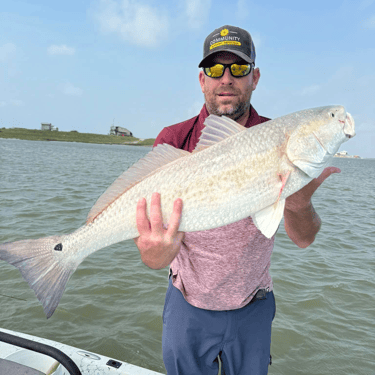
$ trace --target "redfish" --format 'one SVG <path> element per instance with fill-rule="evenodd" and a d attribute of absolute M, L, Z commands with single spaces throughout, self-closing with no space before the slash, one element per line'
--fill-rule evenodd
<path fill-rule="evenodd" d="M 83 260 L 95 251 L 118 242 L 138 237 L 136 222 L 136 207 L 139 199 L 145 196 L 149 208 L 152 192 L 161 193 L 163 221 L 166 226 L 171 214 L 174 200 L 180 197 L 183 201 L 183 209 L 179 230 L 186 232 L 206 230 L 226 225 L 250 216 L 260 231 L 269 238 L 274 235 L 283 216 L 285 199 L 317 177 L 330 162 L 342 143 L 355 136 L 354 119 L 341 105 L 304 110 L 281 117 L 247 129 L 229 118 L 210 115 L 205 122 L 205 127 L 196 148 L 192 153 L 164 144 L 156 147 L 121 175 L 98 200 L 89 213 L 85 225 L 70 234 L 0 244 L 0 258 L 17 267 L 42 304 L 47 318 L 53 314 L 62 296 L 69 278 Z"/>

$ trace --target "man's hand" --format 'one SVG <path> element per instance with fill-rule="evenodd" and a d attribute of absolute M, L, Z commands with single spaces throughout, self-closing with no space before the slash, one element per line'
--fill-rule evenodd
<path fill-rule="evenodd" d="M 341 172 L 340 168 L 332 167 L 327 167 L 318 178 L 313 179 L 311 182 L 298 191 L 287 198 L 284 211 L 284 223 L 285 229 L 288 235 L 297 246 L 304 248 L 310 245 L 315 239 L 316 235 L 320 229 L 321 223 L 320 217 L 315 211 L 311 203 L 311 198 L 314 193 L 323 182 L 327 178 L 332 174 Z"/>
<path fill-rule="evenodd" d="M 338 168 L 334 167 L 328 167 L 323 170 L 320 176 L 314 179 L 308 184 L 298 191 L 287 198 L 285 208 L 292 211 L 296 211 L 307 206 L 311 204 L 311 198 L 313 194 L 324 181 L 327 178 L 334 173 L 339 173 L 342 171 Z"/>
<path fill-rule="evenodd" d="M 148 220 L 146 208 L 147 204 L 146 199 L 143 198 L 138 201 L 136 216 L 137 228 L 140 236 L 134 239 L 134 241 L 140 252 L 142 260 L 147 266 L 153 269 L 160 269 L 165 267 L 170 264 L 177 254 L 184 238 L 184 232 L 179 232 L 178 229 L 182 212 L 182 200 L 178 199 L 174 202 L 173 211 L 167 229 L 164 229 L 163 224 L 161 208 L 161 201 L 159 193 L 153 193 L 151 200 L 150 213 L 150 220 Z"/>

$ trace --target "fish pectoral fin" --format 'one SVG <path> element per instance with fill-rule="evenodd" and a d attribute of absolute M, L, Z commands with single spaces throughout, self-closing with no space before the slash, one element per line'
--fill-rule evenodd
<path fill-rule="evenodd" d="M 271 238 L 276 232 L 278 228 L 284 213 L 285 199 L 280 200 L 278 199 L 275 203 L 258 212 L 252 217 L 253 221 L 256 226 L 262 233 L 262 234 L 268 238 Z"/>
<path fill-rule="evenodd" d="M 277 202 L 278 203 L 280 199 L 282 193 L 291 174 L 291 171 L 288 171 L 284 174 L 279 174 L 279 177 L 282 184 L 278 197 Z"/>

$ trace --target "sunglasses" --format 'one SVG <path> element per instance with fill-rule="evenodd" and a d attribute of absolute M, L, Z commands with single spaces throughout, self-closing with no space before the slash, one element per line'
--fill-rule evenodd
<path fill-rule="evenodd" d="M 252 64 L 239 64 L 235 63 L 229 64 L 220 64 L 218 63 L 211 67 L 204 67 L 203 70 L 205 74 L 209 77 L 214 78 L 219 78 L 223 76 L 226 68 L 228 67 L 230 68 L 230 72 L 232 76 L 237 78 L 247 76 L 251 71 L 254 65 Z"/>

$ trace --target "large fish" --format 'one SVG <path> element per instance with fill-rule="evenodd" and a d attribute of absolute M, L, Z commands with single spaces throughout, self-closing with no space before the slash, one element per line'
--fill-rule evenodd
<path fill-rule="evenodd" d="M 331 106 L 305 110 L 275 119 L 248 129 L 226 117 L 208 116 L 199 142 L 193 153 L 177 149 L 167 144 L 159 145 L 121 175 L 98 200 L 89 213 L 86 224 L 71 234 L 0 244 L 0 258 L 17 267 L 41 302 L 48 319 L 53 314 L 65 289 L 67 281 L 82 261 L 93 252 L 112 244 L 139 236 L 136 225 L 136 206 L 139 199 L 144 196 L 149 203 L 153 192 L 160 192 L 164 225 L 169 220 L 175 198 L 182 198 L 184 204 L 179 230 L 186 232 L 199 231 L 227 225 L 249 216 L 266 237 L 272 237 L 276 231 L 282 218 L 286 198 L 303 187 L 322 172 L 342 143 L 355 135 L 353 117 L 341 106 Z"/>

